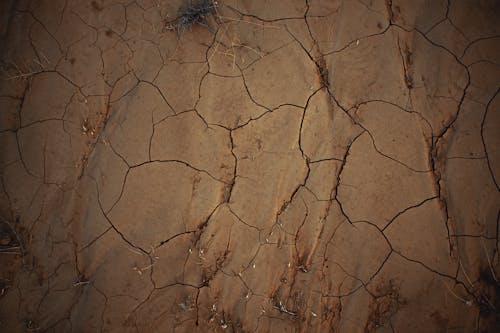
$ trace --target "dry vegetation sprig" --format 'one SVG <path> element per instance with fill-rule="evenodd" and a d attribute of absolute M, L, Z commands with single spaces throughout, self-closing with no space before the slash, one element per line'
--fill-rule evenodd
<path fill-rule="evenodd" d="M 34 76 L 45 71 L 45 65 L 35 59 L 31 61 L 34 63 L 23 62 L 22 64 L 17 64 L 19 63 L 13 61 L 10 65 L 5 65 L 1 66 L 1 70 L 4 75 L 6 80 L 29 80 Z"/>
<path fill-rule="evenodd" d="M 12 236 L 15 238 L 9 240 L 8 244 L 4 244 L 0 245 L 0 254 L 8 254 L 21 255 L 23 258 L 25 253 L 21 239 L 17 232 L 15 230 L 12 224 L 4 218 L 0 216 L 0 223 L 7 227 L 3 232 L 9 234 L 9 237 Z"/>
<path fill-rule="evenodd" d="M 186 30 L 192 30 L 193 25 L 198 25 L 203 26 L 208 28 L 209 27 L 207 19 L 215 14 L 216 9 L 218 5 L 217 1 L 211 0 L 204 0 L 194 3 L 190 0 L 188 5 L 180 8 L 177 18 L 171 21 L 165 22 L 164 29 L 177 31 L 179 37 L 183 37 L 182 36 Z"/>
<path fill-rule="evenodd" d="M 488 253 L 488 251 L 484 242 L 484 240 L 481 236 L 480 240 L 481 240 L 482 247 L 486 256 L 488 264 L 492 277 L 497 284 L 499 283 L 499 282 L 496 276 L 495 271 L 494 269 Z"/>

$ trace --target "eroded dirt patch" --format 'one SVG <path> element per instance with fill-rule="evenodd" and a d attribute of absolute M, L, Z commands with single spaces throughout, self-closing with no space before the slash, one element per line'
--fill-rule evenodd
<path fill-rule="evenodd" d="M 398 1 L 315 0 L 259 1 L 233 0 L 205 1 L 213 7 L 183 29 L 171 28 L 187 10 L 185 1 L 25 1 L 4 1 L 0 6 L 1 79 L 0 84 L 0 329 L 7 332 L 209 332 L 354 332 L 429 331 L 492 332 L 499 324 L 499 234 L 500 200 L 499 109 L 500 9 L 496 1 Z"/>

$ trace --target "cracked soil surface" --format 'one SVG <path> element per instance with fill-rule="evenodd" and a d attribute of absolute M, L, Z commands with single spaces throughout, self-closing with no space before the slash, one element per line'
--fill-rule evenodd
<path fill-rule="evenodd" d="M 3 0 L 0 5 L 0 331 L 5 332 L 494 332 L 500 325 L 499 191 L 500 173 L 500 2 L 493 0 L 221 0 L 206 21 L 181 34 L 163 27 L 177 16 L 184 2 L 157 0 L 19 0 Z"/>

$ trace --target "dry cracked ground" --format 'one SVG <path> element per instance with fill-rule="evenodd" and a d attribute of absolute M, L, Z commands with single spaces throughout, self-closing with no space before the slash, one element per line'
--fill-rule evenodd
<path fill-rule="evenodd" d="M 165 29 L 165 23 L 176 19 L 186 2 L 159 0 L 38 0 L 2 1 L 0 5 L 0 148 L 0 331 L 11 332 L 493 332 L 500 324 L 499 192 L 500 172 L 500 2 L 492 0 L 286 0 L 221 0 L 206 21 L 182 32 Z"/>

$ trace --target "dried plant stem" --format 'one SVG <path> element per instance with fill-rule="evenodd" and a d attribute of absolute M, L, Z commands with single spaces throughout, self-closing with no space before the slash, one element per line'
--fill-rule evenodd
<path fill-rule="evenodd" d="M 481 238 L 481 243 L 487 259 L 490 271 L 492 275 L 492 276 L 496 283 L 498 283 L 498 280 L 495 273 L 494 269 L 493 269 L 491 261 L 489 257 L 488 252 L 484 243 L 484 241 L 482 237 Z"/>

